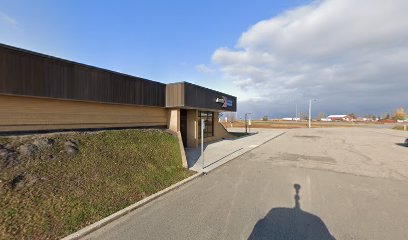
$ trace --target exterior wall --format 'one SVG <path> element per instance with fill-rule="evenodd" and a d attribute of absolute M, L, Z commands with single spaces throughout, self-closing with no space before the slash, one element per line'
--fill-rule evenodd
<path fill-rule="evenodd" d="M 95 103 L 89 102 L 74 101 L 27 97 L 0 95 L 0 131 L 44 130 L 70 129 L 85 128 L 129 127 L 156 126 L 167 126 L 167 109 L 154 107 L 144 107 L 128 105 Z"/>
<path fill-rule="evenodd" d="M 237 109 L 237 101 L 236 97 L 229 95 L 200 86 L 193 84 L 185 82 L 184 84 L 185 98 L 185 106 L 187 107 L 201 109 L 206 109 L 209 111 L 231 111 L 235 112 Z M 232 106 L 228 106 L 225 108 L 222 107 L 223 103 L 216 103 L 216 98 L 227 97 L 227 99 L 232 101 Z"/>
<path fill-rule="evenodd" d="M 0 94 L 4 94 L 74 100 L 109 103 L 131 104 L 143 106 L 165 107 L 166 84 L 161 83 L 120 73 L 65 60 L 29 51 L 0 44 Z"/>
<path fill-rule="evenodd" d="M 186 82 L 170 84 L 165 84 L 66 60 L 0 44 L 0 132 L 12 131 L 51 130 L 91 128 L 130 127 L 140 127 L 165 126 L 176 132 L 180 132 L 180 108 L 187 109 L 187 147 L 197 147 L 199 142 L 197 109 L 214 112 L 214 136 L 205 139 L 206 142 L 220 139 L 229 136 L 228 132 L 218 123 L 218 111 L 236 111 L 236 97 L 210 89 Z M 228 99 L 229 107 L 217 101 L 217 98 Z"/>
<path fill-rule="evenodd" d="M 197 114 L 198 116 L 198 111 L 194 109 L 195 110 L 188 110 L 187 115 L 187 147 L 194 148 L 196 148 L 198 145 L 198 140 L 199 142 L 198 135 L 198 119 Z"/>
<path fill-rule="evenodd" d="M 166 89 L 166 107 L 173 108 L 200 109 L 208 111 L 231 111 L 235 112 L 237 108 L 237 101 L 236 97 L 220 92 L 200 86 L 186 82 L 182 82 L 176 83 L 167 84 Z M 223 104 L 219 102 L 216 102 L 217 98 L 221 98 L 222 97 L 226 97 L 232 104 L 231 106 L 223 107 Z"/>
<path fill-rule="evenodd" d="M 176 133 L 178 139 L 179 147 L 181 155 L 182 160 L 182 164 L 184 168 L 188 168 L 187 158 L 186 157 L 185 150 L 183 145 L 183 141 L 181 135 L 181 133 L 179 132 Z"/>
<path fill-rule="evenodd" d="M 229 138 L 233 137 L 224 127 L 221 123 L 218 122 L 219 114 L 218 112 L 214 112 L 214 135 L 213 137 L 209 137 L 204 139 L 204 142 L 209 142 L 219 140 L 223 138 Z"/>
<path fill-rule="evenodd" d="M 198 147 L 200 145 L 201 141 L 198 137 L 198 131 L 201 131 L 198 127 L 198 110 L 188 110 L 188 115 L 187 119 L 188 119 L 187 125 L 188 129 L 187 134 L 188 134 L 187 139 L 187 147 L 194 148 Z M 223 126 L 223 125 L 218 122 L 218 112 L 214 112 L 214 136 L 206 138 L 204 138 L 204 142 L 206 143 L 219 140 L 223 138 L 229 138 L 233 137 Z"/>
<path fill-rule="evenodd" d="M 169 109 L 168 112 L 167 116 L 168 120 L 167 121 L 167 125 L 168 129 L 169 129 L 175 132 L 179 132 L 180 130 L 180 109 Z"/>
<path fill-rule="evenodd" d="M 166 107 L 180 107 L 185 105 L 185 97 L 184 84 L 179 84 L 175 83 L 177 84 L 167 84 L 166 87 Z"/>

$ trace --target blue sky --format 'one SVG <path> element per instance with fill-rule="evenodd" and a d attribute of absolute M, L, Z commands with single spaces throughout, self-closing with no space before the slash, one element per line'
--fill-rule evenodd
<path fill-rule="evenodd" d="M 380 114 L 392 111 L 395 107 L 406 106 L 406 94 L 394 86 L 403 81 L 397 76 L 387 85 L 380 81 L 373 80 L 373 76 L 389 77 L 388 72 L 405 74 L 406 65 L 407 41 L 396 41 L 405 37 L 407 32 L 405 12 L 407 5 L 403 0 L 390 0 L 390 5 L 380 0 L 362 0 L 357 4 L 351 0 L 302 1 L 298 0 L 273 1 L 269 0 L 237 1 L 143 1 L 13 1 L 0 1 L 0 42 L 14 46 L 161 82 L 188 81 L 239 96 L 239 112 L 252 111 L 258 116 L 266 115 L 280 117 L 293 115 L 295 103 L 305 112 L 308 98 L 318 98 L 315 111 L 330 114 L 355 112 L 359 114 Z M 373 23 L 381 23 L 380 31 L 373 32 Z M 389 71 L 373 72 L 380 64 Z M 373 61 L 378 55 L 386 57 L 383 62 Z M 346 94 L 350 100 L 339 101 Z M 369 88 L 363 84 L 370 80 Z"/>
<path fill-rule="evenodd" d="M 246 1 L 220 1 L 214 0 L 202 2 L 184 0 L 180 1 L 102 1 L 89 0 L 85 1 L 1 1 L 0 10 L 2 14 L 15 20 L 16 25 L 4 23 L 0 30 L 1 42 L 7 44 L 80 62 L 126 73 L 162 82 L 187 81 L 194 82 L 209 87 L 220 89 L 220 75 L 214 75 L 208 76 L 197 71 L 196 66 L 200 64 L 208 64 L 215 49 L 224 46 L 233 46 L 242 32 L 258 21 L 275 15 L 285 9 L 301 4 L 303 1 L 270 1 L 266 0 Z"/>

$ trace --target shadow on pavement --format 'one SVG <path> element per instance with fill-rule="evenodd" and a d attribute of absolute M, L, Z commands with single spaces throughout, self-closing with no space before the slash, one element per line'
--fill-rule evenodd
<path fill-rule="evenodd" d="M 185 148 L 185 152 L 187 160 L 188 166 L 188 168 L 190 168 L 194 166 L 200 158 L 201 156 L 201 147 L 200 145 L 196 148 Z M 204 152 L 206 148 L 207 148 L 208 144 L 205 143 L 203 147 Z M 211 144 L 210 142 L 209 144 Z"/>
<path fill-rule="evenodd" d="M 408 147 L 408 144 L 406 143 L 396 143 L 396 145 L 404 147 Z"/>
<path fill-rule="evenodd" d="M 296 191 L 295 198 L 295 208 L 274 208 L 262 219 L 257 222 L 251 234 L 248 239 L 251 240 L 267 239 L 276 240 L 303 240 L 307 239 L 312 240 L 336 240 L 330 233 L 323 221 L 319 217 L 304 211 L 300 208 L 300 200 L 299 191 L 301 187 L 299 184 L 295 184 L 294 187 Z"/>
<path fill-rule="evenodd" d="M 188 168 L 190 168 L 194 166 L 199 160 L 201 156 L 201 144 L 200 142 L 197 148 L 185 148 L 186 158 L 187 158 Z M 204 147 L 204 151 L 209 145 L 223 141 L 234 141 L 239 140 L 246 137 L 252 136 L 258 134 L 258 132 L 254 132 L 246 134 L 244 133 L 246 132 L 241 133 L 241 132 L 234 132 L 234 135 L 233 133 L 229 132 L 236 137 L 232 138 L 223 138 L 219 140 L 212 141 L 204 144 L 203 149 Z M 236 136 L 235 133 L 236 133 L 238 134 Z"/>
<path fill-rule="evenodd" d="M 241 132 L 237 132 L 231 131 L 232 132 L 228 132 L 232 135 L 236 137 L 237 138 L 227 138 L 225 139 L 234 140 L 242 138 L 247 137 L 258 134 L 258 132 L 251 132 L 247 133 L 243 132 L 239 131 Z"/>

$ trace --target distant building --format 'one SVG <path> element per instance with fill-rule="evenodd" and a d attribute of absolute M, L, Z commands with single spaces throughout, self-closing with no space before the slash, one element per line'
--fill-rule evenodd
<path fill-rule="evenodd" d="M 354 119 L 348 115 L 330 115 L 326 118 L 330 121 L 351 121 Z"/>
<path fill-rule="evenodd" d="M 299 118 L 282 118 L 282 120 L 289 121 L 298 121 L 301 119 Z"/>
<path fill-rule="evenodd" d="M 378 121 L 378 119 L 376 118 L 360 117 L 359 117 L 355 120 L 358 122 L 369 122 Z"/>

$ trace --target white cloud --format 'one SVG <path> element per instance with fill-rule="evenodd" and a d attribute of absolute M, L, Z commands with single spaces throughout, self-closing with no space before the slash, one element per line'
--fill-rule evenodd
<path fill-rule="evenodd" d="M 0 18 L 1 22 L 2 22 L 7 25 L 13 27 L 15 27 L 15 29 L 18 25 L 17 21 L 13 18 L 9 16 L 4 13 L 0 12 Z"/>
<path fill-rule="evenodd" d="M 216 72 L 216 70 L 207 66 L 208 65 L 202 64 L 200 64 L 195 67 L 198 72 L 206 74 L 211 74 L 215 72 Z"/>
<path fill-rule="evenodd" d="M 357 112 L 364 114 L 370 111 L 380 112 L 389 111 L 400 105 L 408 105 L 408 34 L 408 0 L 328 0 L 314 2 L 308 5 L 287 11 L 278 16 L 257 23 L 241 35 L 235 48 L 218 48 L 211 58 L 219 66 L 225 77 L 243 89 L 256 90 L 260 96 L 268 98 L 271 106 L 276 106 L 269 111 L 283 112 L 293 105 L 295 100 L 304 101 L 310 97 L 321 99 L 319 107 L 326 112 Z"/>

